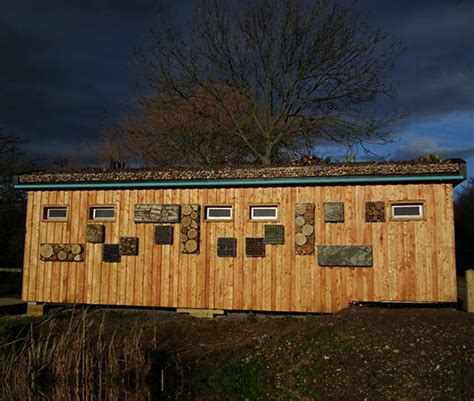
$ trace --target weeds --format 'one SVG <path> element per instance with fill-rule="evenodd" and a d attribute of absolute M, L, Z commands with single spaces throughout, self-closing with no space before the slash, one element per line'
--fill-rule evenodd
<path fill-rule="evenodd" d="M 148 348 L 144 346 L 144 328 L 135 321 L 127 335 L 117 336 L 115 331 L 109 334 L 106 329 L 106 315 L 84 310 L 73 312 L 65 327 L 58 327 L 62 320 L 51 318 L 36 325 L 30 324 L 28 332 L 15 340 L 3 346 L 2 359 L 2 400 L 33 400 L 40 399 L 65 400 L 141 400 L 151 398 L 145 382 L 152 365 L 149 356 L 156 348 L 156 337 L 151 341 L 147 337 Z"/>

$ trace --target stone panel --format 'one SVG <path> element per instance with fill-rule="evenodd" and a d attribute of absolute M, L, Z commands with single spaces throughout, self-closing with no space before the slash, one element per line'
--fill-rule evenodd
<path fill-rule="evenodd" d="M 103 243 L 105 240 L 105 227 L 104 225 L 96 224 L 89 224 L 87 225 L 86 234 L 86 238 L 88 243 Z"/>
<path fill-rule="evenodd" d="M 236 257 L 237 251 L 237 239 L 232 237 L 222 237 L 217 239 L 217 253 L 218 257 Z"/>
<path fill-rule="evenodd" d="M 315 218 L 314 203 L 295 203 L 295 250 L 297 255 L 314 255 L 314 248 L 315 236 L 314 232 Z"/>
<path fill-rule="evenodd" d="M 383 201 L 379 201 L 375 202 L 366 202 L 365 213 L 366 218 L 366 222 L 385 222 L 385 205 Z"/>
<path fill-rule="evenodd" d="M 119 244 L 104 244 L 103 247 L 103 259 L 102 257 L 103 262 L 110 263 L 119 263 L 121 260 L 120 249 Z"/>
<path fill-rule="evenodd" d="M 318 266 L 361 267 L 371 267 L 373 263 L 372 246 L 318 246 Z"/>
<path fill-rule="evenodd" d="M 264 240 L 265 244 L 284 244 L 284 225 L 274 224 L 270 225 L 265 225 L 264 228 Z"/>
<path fill-rule="evenodd" d="M 325 202 L 324 205 L 324 221 L 327 222 L 332 222 L 336 223 L 340 222 L 344 222 L 344 203 L 340 202 Z"/>
<path fill-rule="evenodd" d="M 84 246 L 81 244 L 68 244 L 48 243 L 44 243 L 40 245 L 40 258 L 42 261 L 55 262 L 82 262 L 84 258 Z"/>
<path fill-rule="evenodd" d="M 246 244 L 245 242 L 246 248 L 246 256 L 251 257 L 265 257 L 265 249 L 264 238 L 246 238 Z"/>
<path fill-rule="evenodd" d="M 159 226 L 161 225 L 156 225 L 154 228 L 154 238 L 155 244 L 164 245 L 169 245 L 173 244 L 173 226 L 167 225 Z"/>
<path fill-rule="evenodd" d="M 137 256 L 138 254 L 138 238 L 136 237 L 121 237 L 119 241 L 119 249 L 120 255 L 125 256 Z"/>
<path fill-rule="evenodd" d="M 180 206 L 178 205 L 147 204 L 136 204 L 134 212 L 134 219 L 135 223 L 178 223 L 180 216 Z"/>

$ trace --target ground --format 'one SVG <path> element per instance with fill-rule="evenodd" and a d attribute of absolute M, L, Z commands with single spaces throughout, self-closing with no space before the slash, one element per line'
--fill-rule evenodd
<path fill-rule="evenodd" d="M 142 347 L 152 350 L 152 343 L 158 347 L 149 352 L 152 368 L 143 374 L 152 395 L 150 399 L 198 399 L 211 400 L 234 399 L 322 399 L 406 399 L 451 399 L 474 400 L 474 315 L 452 307 L 380 307 L 352 306 L 336 314 L 318 315 L 232 313 L 212 319 L 199 319 L 169 311 L 126 309 L 91 309 L 90 314 L 95 322 L 105 321 L 106 332 L 121 337 L 131 336 L 131 327 L 138 323 L 144 331 Z M 58 309 L 46 316 L 37 318 L 5 315 L 0 318 L 0 346 L 16 337 L 17 333 L 31 325 L 41 326 L 41 322 L 57 321 L 59 333 L 68 323 L 73 311 Z M 464 299 L 465 286 L 463 280 L 459 280 L 459 296 Z M 129 400 L 144 399 L 140 395 Z"/>
<path fill-rule="evenodd" d="M 474 314 L 448 308 L 396 308 L 352 307 L 334 315 L 274 315 L 236 314 L 203 320 L 168 312 L 125 310 L 94 310 L 96 314 L 106 313 L 106 329 L 126 336 L 137 318 L 151 338 L 152 330 L 156 330 L 158 348 L 152 355 L 154 368 L 147 380 L 154 394 L 166 399 L 361 399 L 470 399 L 474 397 Z M 6 339 L 21 326 L 44 318 L 3 317 L 0 321 L 0 334 Z M 63 321 L 71 312 L 59 312 L 58 318 Z M 161 372 L 163 372 L 163 393 L 161 383 Z"/>

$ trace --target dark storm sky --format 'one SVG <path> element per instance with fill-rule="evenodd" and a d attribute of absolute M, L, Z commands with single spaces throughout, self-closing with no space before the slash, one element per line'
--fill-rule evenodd
<path fill-rule="evenodd" d="M 24 0 L 0 0 L 0 126 L 9 134 L 29 139 L 28 151 L 45 163 L 55 156 L 76 153 L 88 161 L 92 161 L 90 154 L 98 139 L 98 128 L 105 114 L 117 118 L 135 88 L 137 70 L 132 61 L 133 49 L 144 42 L 148 30 L 155 21 L 156 2 L 151 0 L 63 0 L 28 1 Z M 393 74 L 393 80 L 400 90 L 394 107 L 410 109 L 410 118 L 397 126 L 394 131 L 396 142 L 382 148 L 375 145 L 370 148 L 380 154 L 390 155 L 393 159 L 413 158 L 425 153 L 438 153 L 465 158 L 474 166 L 474 1 L 363 0 L 358 3 L 362 13 L 367 13 L 372 24 L 390 31 L 401 39 L 407 47 Z M 170 2 L 170 9 L 184 21 L 192 12 L 196 2 L 188 1 Z M 319 151 L 322 155 L 341 154 L 345 150 L 327 147 Z"/>

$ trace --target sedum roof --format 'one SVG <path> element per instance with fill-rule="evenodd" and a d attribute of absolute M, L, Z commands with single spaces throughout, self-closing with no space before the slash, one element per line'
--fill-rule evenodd
<path fill-rule="evenodd" d="M 106 183 L 131 182 L 201 181 L 210 180 L 214 181 L 231 180 L 261 180 L 301 178 L 312 178 L 374 177 L 419 176 L 460 176 L 465 177 L 465 164 L 456 162 L 431 163 L 409 162 L 359 162 L 355 163 L 336 163 L 305 166 L 245 167 L 226 167 L 210 169 L 127 169 L 94 169 L 55 171 L 41 171 L 21 175 L 18 179 L 18 184 L 48 184 L 71 183 Z"/>

